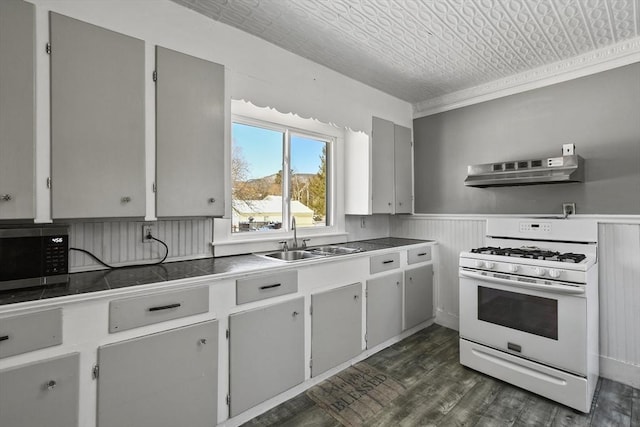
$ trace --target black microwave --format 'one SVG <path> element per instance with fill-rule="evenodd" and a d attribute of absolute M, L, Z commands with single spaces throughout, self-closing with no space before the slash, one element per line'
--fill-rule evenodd
<path fill-rule="evenodd" d="M 6 227 L 0 228 L 0 291 L 59 283 L 64 283 L 68 282 L 69 236 L 68 227 L 59 225 L 48 225 L 39 227 Z"/>

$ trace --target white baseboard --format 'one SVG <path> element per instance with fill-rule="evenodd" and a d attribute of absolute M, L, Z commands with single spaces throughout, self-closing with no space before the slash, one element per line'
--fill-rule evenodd
<path fill-rule="evenodd" d="M 609 379 L 628 385 L 635 388 L 640 388 L 640 366 L 631 364 L 604 356 L 600 356 L 600 376 Z"/>
<path fill-rule="evenodd" d="M 439 308 L 438 308 L 436 312 L 436 318 L 435 323 L 442 326 L 458 331 L 459 329 L 459 316 L 451 313 L 448 313 Z"/>

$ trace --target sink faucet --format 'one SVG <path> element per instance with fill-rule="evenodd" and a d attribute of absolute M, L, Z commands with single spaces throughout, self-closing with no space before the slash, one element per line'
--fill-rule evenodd
<path fill-rule="evenodd" d="M 291 225 L 291 229 L 293 230 L 294 236 L 293 245 L 293 249 L 298 249 L 297 237 L 297 233 L 295 216 L 292 216 Z"/>

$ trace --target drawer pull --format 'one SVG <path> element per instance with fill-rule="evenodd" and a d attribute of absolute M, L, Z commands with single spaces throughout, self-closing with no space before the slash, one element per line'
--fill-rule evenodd
<path fill-rule="evenodd" d="M 56 381 L 52 380 L 51 380 L 47 382 L 45 386 L 47 390 L 53 390 L 57 385 Z"/>
<path fill-rule="evenodd" d="M 177 308 L 181 306 L 181 303 L 173 303 L 175 304 L 170 304 L 162 306 L 152 307 L 151 307 L 147 310 L 151 312 L 155 311 L 158 311 L 170 309 Z"/>
<path fill-rule="evenodd" d="M 262 290 L 265 290 L 274 288 L 282 286 L 281 285 L 281 283 L 279 283 L 275 284 L 262 286 L 258 289 Z"/>
<path fill-rule="evenodd" d="M 9 336 L 7 335 L 3 335 L 5 336 L 0 336 L 0 342 L 3 341 L 5 341 L 9 339 Z"/>
<path fill-rule="evenodd" d="M 508 349 L 513 351 L 520 352 L 521 352 L 521 346 L 513 343 L 508 342 Z"/>
<path fill-rule="evenodd" d="M 381 263 L 386 264 L 392 263 L 395 261 L 393 260 L 386 260 Z"/>
<path fill-rule="evenodd" d="M 425 252 L 421 253 L 418 253 L 417 256 L 424 256 L 428 254 Z"/>

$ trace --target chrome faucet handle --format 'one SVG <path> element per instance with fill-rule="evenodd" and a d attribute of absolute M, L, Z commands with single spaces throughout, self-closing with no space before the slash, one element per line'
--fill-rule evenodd
<path fill-rule="evenodd" d="M 284 241 L 280 241 L 277 243 L 282 244 L 282 250 L 286 252 L 287 250 L 288 252 L 288 245 L 287 241 L 283 240 Z"/>
<path fill-rule="evenodd" d="M 305 238 L 307 239 L 302 239 L 302 249 L 306 249 L 307 248 L 307 244 L 306 242 L 310 241 L 310 238 Z"/>

